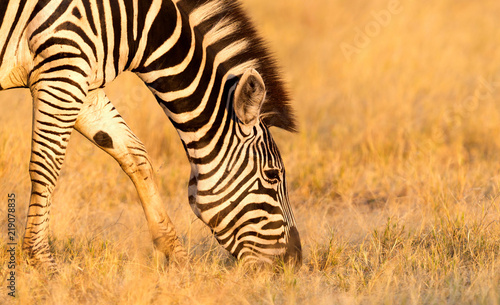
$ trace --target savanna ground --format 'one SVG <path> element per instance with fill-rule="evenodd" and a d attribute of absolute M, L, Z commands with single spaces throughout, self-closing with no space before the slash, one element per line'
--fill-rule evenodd
<path fill-rule="evenodd" d="M 28 172 L 31 103 L 27 92 L 16 90 L 2 93 L 0 120 L 0 168 L 1 224 L 0 254 L 1 268 L 0 303 L 24 304 L 296 304 L 500 304 L 500 296 L 500 3 L 496 0 L 471 1 L 441 0 L 428 2 L 416 1 L 245 0 L 244 4 L 279 61 L 292 92 L 293 102 L 301 127 L 298 135 L 272 130 L 286 164 L 290 195 L 303 242 L 304 264 L 300 270 L 246 272 L 218 246 L 207 228 L 194 216 L 187 204 L 188 164 L 177 135 L 147 90 L 133 76 L 125 75 L 106 89 L 112 101 L 147 147 L 155 165 L 162 196 L 192 258 L 191 268 L 157 267 L 153 247 L 134 187 L 113 159 L 74 133 L 54 198 L 51 213 L 52 246 L 61 272 L 51 278 L 27 266 L 18 250 L 16 273 L 17 299 L 6 296 L 7 193 L 16 193 L 18 234 L 23 232 L 30 187 Z"/>

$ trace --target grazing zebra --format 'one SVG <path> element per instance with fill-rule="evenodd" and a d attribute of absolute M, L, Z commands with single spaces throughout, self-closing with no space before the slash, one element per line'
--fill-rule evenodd
<path fill-rule="evenodd" d="M 48 245 L 48 231 L 51 197 L 58 178 L 71 132 L 75 129 L 118 161 L 137 189 L 156 248 L 174 259 L 186 260 L 186 253 L 161 201 L 150 161 L 142 143 L 132 132 L 101 89 L 123 71 L 131 71 L 140 77 L 152 92 L 179 134 L 191 166 L 191 173 L 188 190 L 190 206 L 196 215 L 209 226 L 220 244 L 237 258 L 247 262 L 262 261 L 272 262 L 277 256 L 301 264 L 301 247 L 299 235 L 288 199 L 283 162 L 268 128 L 274 126 L 292 131 L 296 128 L 286 92 L 278 76 L 276 66 L 238 2 L 229 0 L 35 0 L 17 1 L 5 0 L 0 3 L 0 89 L 19 87 L 30 88 L 33 99 L 33 122 L 31 160 L 29 166 L 32 188 L 23 247 L 29 255 L 32 264 L 53 270 L 56 266 Z"/>

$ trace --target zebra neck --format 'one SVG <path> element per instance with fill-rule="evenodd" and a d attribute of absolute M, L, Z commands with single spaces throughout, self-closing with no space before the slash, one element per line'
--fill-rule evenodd
<path fill-rule="evenodd" d="M 212 167 L 212 163 L 221 156 L 225 155 L 232 145 L 233 140 L 232 134 L 237 136 L 242 133 L 238 130 L 238 124 L 235 124 L 237 120 L 233 108 L 233 101 L 234 93 L 238 80 L 237 78 L 231 77 L 224 84 L 223 88 L 210 92 L 211 97 L 207 103 L 205 108 L 197 115 L 185 122 L 180 123 L 172 119 L 172 115 L 169 110 L 165 110 L 177 131 L 185 148 L 190 163 L 198 168 L 208 164 Z M 206 170 L 200 168 L 195 172 L 205 172 Z"/>
<path fill-rule="evenodd" d="M 163 31 L 156 33 L 159 47 L 151 49 L 156 50 L 144 55 L 139 66 L 132 69 L 144 81 L 153 93 L 178 132 L 181 138 L 190 149 L 205 147 L 214 137 L 227 118 L 224 114 L 228 112 L 227 100 L 229 96 L 228 91 L 233 83 L 228 80 L 229 75 L 241 75 L 247 68 L 254 68 L 257 61 L 254 57 L 246 59 L 243 55 L 249 44 L 246 38 L 235 35 L 238 28 L 231 19 L 215 21 L 217 14 L 224 6 L 223 2 L 213 1 L 197 4 L 193 1 L 180 1 L 164 10 L 160 10 L 159 14 L 166 14 L 159 19 L 168 21 Z"/>

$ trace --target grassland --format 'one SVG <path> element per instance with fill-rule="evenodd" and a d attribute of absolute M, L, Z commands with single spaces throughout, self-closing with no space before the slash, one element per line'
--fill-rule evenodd
<path fill-rule="evenodd" d="M 1 266 L 0 303 L 27 304 L 439 304 L 500 304 L 500 44 L 500 3 L 496 0 L 471 1 L 443 0 L 429 2 L 415 1 L 246 0 L 244 4 L 278 58 L 290 87 L 301 130 L 293 135 L 273 129 L 286 165 L 291 198 L 304 246 L 304 266 L 297 272 L 247 272 L 227 256 L 189 209 L 186 197 L 189 168 L 179 140 L 147 90 L 130 75 L 125 75 L 107 89 L 110 98 L 151 153 L 164 201 L 194 261 L 189 269 L 158 266 L 141 208 L 133 186 L 114 161 L 77 134 L 73 135 L 59 184 L 54 195 L 51 215 L 52 244 L 61 273 L 52 279 L 29 267 L 18 256 L 16 300 L 6 297 L 5 262 Z M 30 101 L 27 92 L 15 90 L 1 93 L 0 130 L 0 215 L 6 215 L 6 194 L 17 193 L 18 229 L 22 233 L 29 191 Z M 0 262 L 6 261 L 6 238 L 0 238 Z M 1 233 L 6 229 L 6 216 L 1 216 Z"/>

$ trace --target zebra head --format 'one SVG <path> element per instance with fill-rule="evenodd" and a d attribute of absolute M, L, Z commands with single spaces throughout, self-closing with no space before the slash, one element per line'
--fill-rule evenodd
<path fill-rule="evenodd" d="M 272 262 L 279 258 L 301 265 L 301 242 L 287 194 L 284 165 L 277 147 L 268 128 L 261 120 L 261 107 L 266 97 L 266 91 L 263 79 L 256 70 L 248 69 L 240 78 L 230 77 L 226 80 L 222 103 L 226 103 L 226 120 L 219 129 L 218 136 L 224 141 L 218 141 L 220 147 L 214 147 L 218 155 L 210 162 L 193 164 L 189 189 L 190 205 L 197 216 L 209 226 L 220 244 L 234 256 L 244 262 Z"/>

